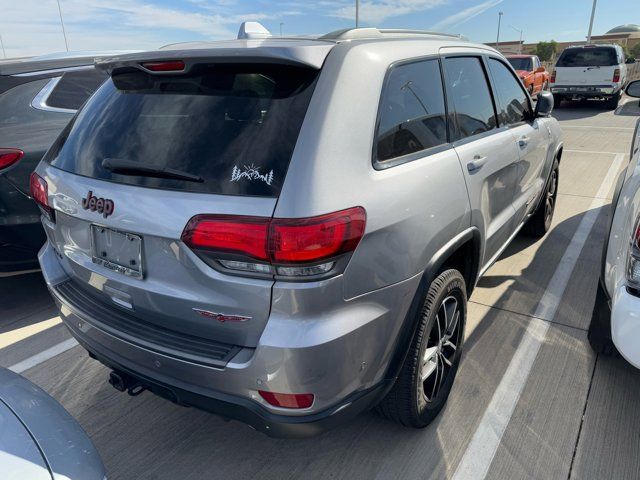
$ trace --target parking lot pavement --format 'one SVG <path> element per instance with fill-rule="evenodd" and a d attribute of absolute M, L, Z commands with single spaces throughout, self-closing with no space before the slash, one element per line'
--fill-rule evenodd
<path fill-rule="evenodd" d="M 80 421 L 100 451 L 111 480 L 135 478 L 227 479 L 402 478 L 577 478 L 640 478 L 640 461 L 637 454 L 640 444 L 640 373 L 620 360 L 594 356 L 586 338 L 599 273 L 602 243 L 606 228 L 606 211 L 616 173 L 628 159 L 631 136 L 640 109 L 637 101 L 622 104 L 615 114 L 592 104 L 563 107 L 555 113 L 564 128 L 565 143 L 556 213 L 551 233 L 538 242 L 519 236 L 480 282 L 471 299 L 463 361 L 448 404 L 436 421 L 423 431 L 402 428 L 370 413 L 319 437 L 302 440 L 274 440 L 235 422 L 228 422 L 199 410 L 178 407 L 148 393 L 133 398 L 119 393 L 106 383 L 108 370 L 89 358 L 80 347 L 62 344 L 67 349 L 23 373 L 55 397 Z M 12 366 L 57 346 L 71 338 L 58 321 L 39 274 L 0 278 L 0 366 Z"/>

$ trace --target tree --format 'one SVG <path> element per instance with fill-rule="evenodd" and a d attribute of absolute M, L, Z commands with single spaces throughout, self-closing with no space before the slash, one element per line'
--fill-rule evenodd
<path fill-rule="evenodd" d="M 550 61 L 555 54 L 557 50 L 557 42 L 553 40 L 549 42 L 539 42 L 536 46 L 536 54 L 542 62 Z"/>
<path fill-rule="evenodd" d="M 640 42 L 639 42 L 631 48 L 629 52 L 632 57 L 636 58 L 640 58 Z"/>

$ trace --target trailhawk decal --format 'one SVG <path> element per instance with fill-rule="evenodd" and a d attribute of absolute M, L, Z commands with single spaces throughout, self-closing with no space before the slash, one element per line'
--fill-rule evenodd
<path fill-rule="evenodd" d="M 269 173 L 261 174 L 259 168 L 252 164 L 250 165 L 244 165 L 242 170 L 234 165 L 231 176 L 231 181 L 234 182 L 240 181 L 242 179 L 246 179 L 251 181 L 256 180 L 260 180 L 267 184 L 267 185 L 271 185 L 273 180 L 273 169 Z"/>
<path fill-rule="evenodd" d="M 209 311 L 196 308 L 192 308 L 193 311 L 205 317 L 214 319 L 224 323 L 225 322 L 244 322 L 250 320 L 253 318 L 248 316 L 232 315 L 228 315 Z"/>

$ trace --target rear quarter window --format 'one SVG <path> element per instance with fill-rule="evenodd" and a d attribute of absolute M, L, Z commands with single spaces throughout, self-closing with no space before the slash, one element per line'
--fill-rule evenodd
<path fill-rule="evenodd" d="M 65 72 L 47 98 L 46 105 L 50 107 L 76 110 L 80 108 L 84 103 L 99 87 L 108 77 L 103 71 L 92 68 L 88 70 Z"/>
<path fill-rule="evenodd" d="M 85 105 L 45 157 L 53 166 L 72 173 L 107 181 L 146 187 L 204 193 L 275 197 L 279 194 L 319 72 L 309 68 L 269 64 L 214 64 L 198 66 L 192 74 L 171 76 L 148 74 L 139 70 L 130 70 L 113 75 Z M 178 172 L 200 180 L 193 181 L 140 173 L 139 169 Z M 133 165 L 128 171 L 112 169 L 117 162 Z"/>

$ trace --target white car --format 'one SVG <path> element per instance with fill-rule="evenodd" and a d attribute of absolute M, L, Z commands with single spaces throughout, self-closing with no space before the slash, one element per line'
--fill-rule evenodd
<path fill-rule="evenodd" d="M 631 150 L 631 159 L 625 170 L 620 174 L 613 197 L 609 233 L 604 245 L 603 266 L 591 323 L 588 334 L 590 344 L 596 352 L 609 355 L 618 352 L 635 367 L 640 368 L 640 120 L 639 118 L 634 134 Z M 629 83 L 626 91 L 627 95 L 640 98 L 640 80 Z"/>
<path fill-rule="evenodd" d="M 635 63 L 634 59 L 625 59 L 624 50 L 618 45 L 590 45 L 568 47 L 562 53 L 558 59 L 550 77 L 550 88 L 553 95 L 556 108 L 560 106 L 563 100 L 584 100 L 592 98 L 606 99 L 607 107 L 613 109 L 617 108 L 621 94 L 627 82 L 627 63 Z"/>

